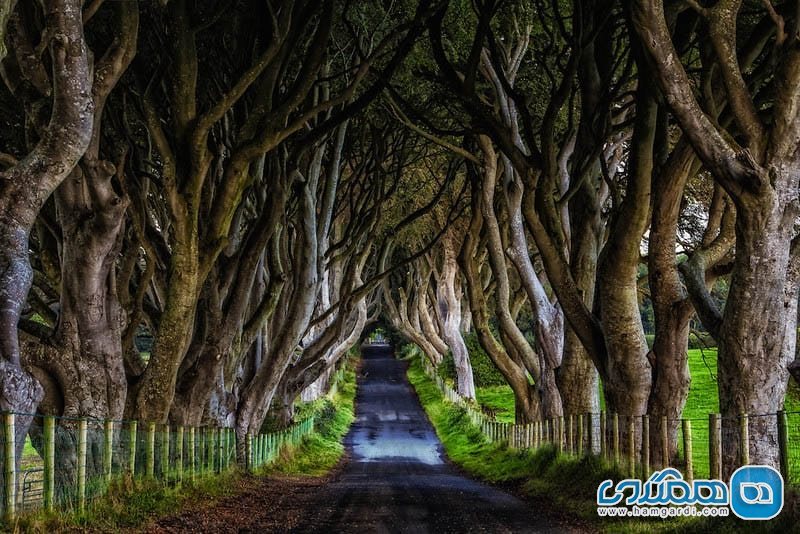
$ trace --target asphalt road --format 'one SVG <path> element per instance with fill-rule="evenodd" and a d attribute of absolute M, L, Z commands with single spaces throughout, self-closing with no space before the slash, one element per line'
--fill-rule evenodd
<path fill-rule="evenodd" d="M 364 349 L 356 401 L 357 418 L 346 437 L 347 457 L 334 474 L 321 478 L 297 477 L 244 478 L 230 496 L 209 507 L 198 503 L 176 515 L 156 521 L 147 530 L 153 533 L 218 532 L 366 533 L 577 532 L 582 530 L 552 511 L 548 513 L 506 492 L 466 477 L 445 458 L 442 447 L 405 374 L 407 364 L 394 358 L 389 346 L 372 346 Z"/>
<path fill-rule="evenodd" d="M 386 345 L 365 348 L 356 402 L 357 418 L 346 438 L 350 459 L 338 477 L 318 491 L 304 521 L 292 530 L 298 532 L 406 532 L 410 533 L 475 532 L 563 532 L 564 528 L 541 517 L 532 506 L 507 493 L 463 476 L 445 459 L 441 444 L 405 376 L 406 364 L 394 358 L 392 349 Z"/>

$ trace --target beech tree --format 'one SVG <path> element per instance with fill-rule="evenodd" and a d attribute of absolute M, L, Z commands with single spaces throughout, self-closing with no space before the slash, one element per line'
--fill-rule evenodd
<path fill-rule="evenodd" d="M 798 142 L 800 134 L 797 85 L 800 80 L 800 53 L 797 46 L 797 17 L 785 18 L 769 4 L 765 6 L 775 26 L 768 30 L 773 66 L 765 75 L 763 85 L 751 86 L 737 56 L 737 25 L 742 7 L 740 2 L 720 2 L 712 7 L 694 6 L 707 32 L 709 52 L 722 80 L 733 119 L 728 128 L 712 120 L 699 103 L 676 49 L 667 21 L 664 4 L 657 1 L 635 2 L 629 5 L 636 29 L 641 36 L 657 80 L 676 119 L 704 165 L 731 198 L 736 208 L 736 241 L 730 291 L 724 313 L 710 305 L 710 299 L 696 300 L 710 330 L 718 336 L 720 408 L 727 437 L 723 446 L 725 470 L 729 472 L 735 464 L 740 443 L 731 430 L 739 413 L 773 413 L 782 407 L 788 378 L 788 365 L 793 358 L 796 341 L 797 280 L 794 265 L 798 191 Z M 751 460 L 777 466 L 777 453 L 768 421 L 756 417 L 751 425 Z M 771 93 L 765 102 L 757 99 L 767 86 Z"/>
<path fill-rule="evenodd" d="M 580 25 L 570 33 L 561 26 L 562 37 L 572 49 L 564 63 L 559 65 L 560 78 L 552 78 L 552 93 L 543 111 L 532 110 L 528 101 L 508 78 L 509 70 L 503 63 L 504 57 L 492 26 L 497 6 L 490 2 L 477 5 L 477 27 L 465 66 L 459 72 L 444 50 L 442 23 L 446 11 L 442 9 L 430 24 L 432 52 L 443 74 L 444 81 L 461 101 L 463 109 L 473 121 L 473 126 L 491 136 L 520 177 L 523 194 L 521 207 L 525 222 L 539 250 L 549 283 L 557 295 L 560 308 L 603 376 L 608 399 L 626 399 L 619 408 L 625 413 L 644 413 L 649 392 L 649 379 L 646 358 L 647 348 L 640 322 L 635 297 L 635 276 L 638 263 L 638 246 L 633 246 L 621 235 L 618 242 L 626 242 L 624 259 L 616 245 L 608 246 L 615 255 L 605 255 L 608 262 L 625 261 L 627 292 L 614 293 L 612 298 L 620 304 L 606 307 L 611 316 L 595 316 L 587 307 L 585 298 L 571 274 L 567 258 L 562 220 L 563 209 L 556 204 L 563 174 L 559 165 L 559 145 L 564 151 L 574 149 L 569 133 L 557 137 L 557 125 L 571 94 L 581 48 L 596 31 L 588 31 L 584 34 Z M 475 83 L 481 56 L 487 58 L 497 82 L 499 103 L 493 110 L 476 95 Z M 608 84 L 616 84 L 611 95 L 623 88 L 627 80 L 624 55 L 621 61 L 608 63 Z M 635 336 L 624 335 L 608 340 L 600 323 L 614 317 L 623 327 L 638 330 Z M 585 165 L 598 157 L 606 138 L 600 137 L 593 146 L 587 146 L 587 156 L 572 154 L 573 159 Z M 617 225 L 617 233 L 643 234 L 647 221 L 646 205 L 635 226 Z M 573 167 L 572 188 L 577 191 L 585 182 L 586 174 L 582 166 Z M 605 121 L 613 126 L 610 104 L 614 99 L 613 95 L 606 102 Z M 622 199 L 630 209 L 643 209 L 633 197 Z M 511 114 L 504 110 L 504 102 L 512 101 L 517 112 Z M 632 346 L 610 348 L 615 339 Z M 582 377 L 592 383 L 591 373 L 578 373 L 576 377 Z M 540 313 L 540 318 L 552 317 L 554 312 Z M 572 196 L 569 186 L 565 188 L 566 200 Z M 631 393 L 638 400 L 634 403 L 628 403 Z M 534 117 L 541 121 L 542 127 L 534 125 Z M 613 130 L 608 127 L 604 130 L 608 137 Z M 573 384 L 564 391 L 576 388 L 579 384 Z M 564 15 L 555 12 L 556 20 Z M 603 191 L 595 189 L 595 197 Z"/>
<path fill-rule="evenodd" d="M 598 410 L 600 378 L 608 409 L 633 418 L 649 413 L 652 426 L 667 418 L 668 450 L 651 431 L 651 460 L 656 463 L 677 454 L 678 425 L 690 387 L 687 346 L 691 321 L 696 315 L 719 344 L 718 381 L 726 474 L 738 461 L 737 419 L 741 413 L 766 414 L 782 409 L 790 372 L 797 374 L 796 341 L 800 241 L 797 236 L 800 55 L 797 14 L 792 3 L 748 5 L 736 0 L 666 4 L 660 0 L 546 2 L 433 0 L 391 2 L 173 0 L 159 3 L 47 0 L 0 5 L 0 121 L 0 408 L 18 413 L 235 426 L 242 452 L 246 434 L 261 429 L 269 412 L 288 425 L 296 399 L 318 396 L 344 355 L 376 320 L 389 323 L 437 365 L 452 357 L 459 394 L 474 400 L 475 390 L 465 332 L 471 330 L 514 392 L 519 423 Z M 775 418 L 750 419 L 752 461 L 777 465 Z M 640 301 L 644 292 L 652 303 L 655 339 L 648 348 Z M 74 443 L 66 436 L 61 479 L 72 477 Z M 723 310 L 711 289 L 721 278 L 730 289 Z M 17 423 L 18 447 L 33 418 L 22 414 Z M 148 355 L 137 346 L 148 335 L 154 340 Z"/>
<path fill-rule="evenodd" d="M 190 346 L 198 303 L 209 275 L 226 247 L 234 219 L 248 196 L 260 160 L 307 127 L 320 126 L 321 130 L 305 135 L 306 143 L 316 142 L 308 136 L 326 136 L 339 121 L 365 106 L 384 82 L 379 78 L 358 97 L 356 92 L 379 57 L 388 77 L 413 43 L 427 9 L 423 1 L 406 25 L 390 26 L 369 50 L 356 48 L 354 64 L 336 64 L 348 76 L 328 71 L 326 56 L 337 16 L 333 2 L 304 2 L 275 6 L 270 2 L 258 8 L 271 24 L 254 28 L 251 12 L 243 7 L 220 21 L 231 31 L 248 31 L 258 45 L 255 51 L 242 51 L 232 63 L 231 81 L 219 93 L 214 87 L 213 69 L 203 69 L 199 47 L 214 47 L 220 36 L 201 32 L 218 21 L 220 12 L 192 12 L 185 1 L 170 2 L 162 12 L 171 29 L 167 38 L 170 54 L 165 84 L 155 84 L 142 72 L 144 90 L 137 97 L 150 140 L 161 163 L 158 172 L 163 183 L 167 220 L 162 228 L 167 230 L 169 274 L 159 305 L 157 330 L 150 360 L 136 383 L 129 404 L 132 415 L 149 420 L 164 420 L 170 410 L 180 367 Z M 310 217 L 316 190 L 299 196 L 301 210 Z M 287 168 L 289 189 L 309 169 Z M 282 354 L 291 354 L 297 335 L 287 330 L 287 346 L 281 348 Z M 334 73 L 338 84 L 317 86 L 318 79 Z M 166 33 L 160 22 L 152 25 L 156 44 Z M 303 286 L 313 301 L 315 281 L 307 277 Z M 305 253 L 316 265 L 317 253 L 309 240 Z M 228 144 L 210 142 L 221 132 Z M 397 49 L 386 58 L 386 52 L 394 44 Z M 304 309 L 296 311 L 301 317 L 311 312 Z M 235 46 L 250 46 L 243 38 Z M 309 225 L 301 235 L 311 236 Z M 326 115 L 334 110 L 339 119 Z M 289 65 L 302 65 L 299 71 Z M 304 275 L 297 270 L 298 281 Z"/>
<path fill-rule="evenodd" d="M 25 109 L 25 125 L 28 129 L 27 142 L 21 143 L 19 156 L 3 152 L 2 161 L 5 168 L 0 175 L 0 318 L 0 409 L 21 413 L 15 425 L 18 462 L 32 417 L 44 395 L 43 386 L 22 366 L 20 345 L 17 327 L 33 278 L 33 272 L 28 254 L 30 235 L 38 215 L 48 198 L 70 175 L 90 144 L 94 117 L 91 66 L 83 30 L 81 2 L 74 0 L 49 0 L 43 3 L 44 27 L 32 24 L 38 6 L 6 1 L 0 22 L 0 37 L 4 38 L 3 79 L 8 89 Z"/>

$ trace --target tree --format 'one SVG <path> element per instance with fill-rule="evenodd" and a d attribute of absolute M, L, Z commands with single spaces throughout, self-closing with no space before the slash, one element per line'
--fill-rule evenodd
<path fill-rule="evenodd" d="M 94 116 L 89 56 L 83 31 L 81 4 L 78 0 L 47 0 L 43 5 L 45 24 L 37 41 L 33 25 L 27 24 L 36 6 L 12 3 L 0 33 L 12 46 L 8 48 L 14 53 L 3 58 L 3 79 L 10 91 L 25 104 L 34 141 L 24 157 L 3 156 L 8 167 L 0 175 L 0 203 L 3 207 L 0 216 L 0 386 L 0 409 L 27 414 L 34 413 L 43 396 L 42 386 L 21 366 L 20 347 L 17 326 L 33 277 L 28 255 L 30 234 L 39 213 L 49 196 L 70 175 L 90 143 Z M 24 415 L 17 420 L 16 433 L 18 459 L 32 418 Z M 46 69 L 44 56 L 49 56 L 50 74 Z M 45 44 L 34 53 L 38 41 Z"/>
<path fill-rule="evenodd" d="M 709 298 L 701 302 L 700 316 L 710 318 L 706 325 L 719 341 L 718 383 L 724 430 L 729 437 L 723 444 L 725 473 L 729 473 L 737 462 L 740 443 L 733 428 L 739 413 L 770 413 L 782 408 L 788 377 L 788 365 L 793 358 L 796 339 L 797 274 L 792 262 L 797 250 L 793 226 L 797 218 L 800 123 L 797 86 L 800 79 L 800 50 L 797 46 L 796 18 L 786 20 L 767 3 L 768 14 L 776 25 L 766 30 L 772 43 L 770 54 L 775 60 L 774 67 L 768 67 L 763 86 L 772 92 L 763 103 L 746 78 L 737 54 L 737 24 L 741 15 L 741 2 L 723 1 L 710 8 L 694 5 L 708 33 L 711 58 L 721 77 L 733 119 L 729 128 L 714 122 L 698 102 L 668 26 L 664 4 L 659 0 L 636 0 L 629 7 L 634 25 L 641 39 L 657 81 L 678 123 L 708 171 L 730 196 L 736 208 L 736 249 L 727 304 L 723 313 L 711 306 Z M 751 426 L 751 461 L 777 466 L 778 457 L 769 423 L 763 418 L 756 418 Z"/>

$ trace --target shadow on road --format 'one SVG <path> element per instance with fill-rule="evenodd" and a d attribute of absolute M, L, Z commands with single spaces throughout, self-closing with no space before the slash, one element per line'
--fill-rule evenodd
<path fill-rule="evenodd" d="M 154 533 L 212 532 L 217 533 L 271 532 L 362 533 L 567 532 L 573 528 L 550 519 L 554 514 L 546 514 L 508 493 L 465 477 L 445 459 L 441 444 L 406 378 L 407 363 L 396 359 L 391 347 L 384 345 L 364 347 L 356 400 L 356 419 L 345 439 L 347 458 L 333 475 L 326 477 L 246 477 L 241 480 L 233 495 L 209 507 L 199 503 L 177 515 L 159 520 L 148 529 Z"/>
<path fill-rule="evenodd" d="M 350 459 L 336 479 L 318 491 L 307 509 L 309 514 L 292 532 L 523 532 L 563 531 L 537 515 L 530 505 L 507 493 L 464 477 L 445 460 L 441 444 L 406 378 L 406 363 L 394 358 L 393 349 L 386 345 L 365 346 L 356 403 L 357 418 L 346 438 Z"/>

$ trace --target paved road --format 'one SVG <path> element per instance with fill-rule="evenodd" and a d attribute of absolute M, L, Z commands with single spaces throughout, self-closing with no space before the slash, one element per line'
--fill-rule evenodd
<path fill-rule="evenodd" d="M 336 479 L 318 491 L 306 519 L 292 531 L 301 532 L 563 532 L 564 528 L 539 517 L 532 506 L 507 493 L 464 477 L 445 460 L 441 445 L 405 375 L 406 364 L 395 359 L 389 346 L 373 346 L 365 349 L 356 403 L 357 419 L 346 438 L 350 460 Z"/>
<path fill-rule="evenodd" d="M 373 346 L 364 350 L 356 402 L 357 418 L 346 438 L 348 458 L 332 476 L 321 478 L 305 477 L 243 478 L 230 496 L 208 507 L 198 503 L 176 515 L 158 520 L 147 529 L 152 533 L 165 534 L 193 532 L 234 533 L 266 532 L 319 533 L 384 533 L 563 532 L 576 531 L 571 522 L 565 525 L 543 517 L 534 506 L 498 489 L 479 483 L 464 476 L 444 458 L 442 447 L 405 375 L 406 363 L 394 359 L 392 348 Z"/>

